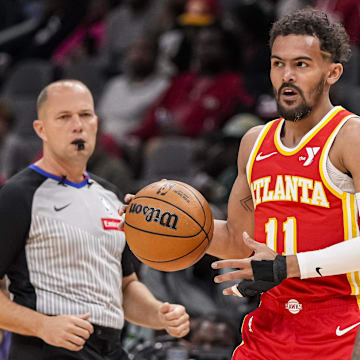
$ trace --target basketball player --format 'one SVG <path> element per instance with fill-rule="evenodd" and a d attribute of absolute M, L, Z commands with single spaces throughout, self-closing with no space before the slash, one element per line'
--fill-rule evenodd
<path fill-rule="evenodd" d="M 260 127 L 253 128 L 243 137 L 238 156 L 238 174 L 229 199 L 227 221 L 216 221 L 214 237 L 208 252 L 213 255 L 226 259 L 248 258 L 254 249 L 251 239 L 243 240 L 242 234 L 245 230 L 259 242 L 264 243 L 276 253 L 288 255 L 325 248 L 359 236 L 357 195 L 360 191 L 360 119 L 340 106 L 332 106 L 329 97 L 330 87 L 338 81 L 343 71 L 343 65 L 350 57 L 348 38 L 341 24 L 331 23 L 324 13 L 306 9 L 286 16 L 273 25 L 270 35 L 271 57 L 271 79 L 281 118 Z M 277 257 L 271 263 L 271 273 L 265 261 L 252 261 L 251 265 L 254 277 L 281 284 L 262 294 L 260 307 L 245 317 L 242 328 L 243 342 L 234 352 L 233 359 L 276 360 L 283 359 L 302 360 L 308 358 L 320 360 L 350 359 L 356 336 L 356 329 L 360 324 L 359 300 L 360 280 L 359 273 L 325 276 L 340 272 L 321 264 L 311 263 L 308 267 L 311 278 L 305 279 L 294 278 L 286 279 L 286 257 Z M 213 264 L 217 268 L 228 266 L 242 269 L 237 259 Z M 216 281 L 220 282 L 237 279 L 238 271 L 216 277 Z M 348 260 L 343 256 L 337 260 L 340 265 Z M 342 273 L 348 271 L 345 263 Z"/>
<path fill-rule="evenodd" d="M 112 186 L 101 179 L 86 173 L 86 162 L 94 150 L 98 121 L 94 111 L 93 98 L 85 85 L 78 81 L 62 80 L 51 84 L 42 91 L 38 99 L 38 120 L 34 120 L 34 129 L 43 142 L 43 158 L 11 178 L 0 190 L 0 229 L 1 238 L 0 265 L 0 279 L 6 273 L 10 281 L 9 291 L 14 295 L 13 302 L 0 292 L 0 328 L 13 332 L 9 360 L 74 359 L 101 360 L 129 359 L 121 346 L 121 330 L 126 319 L 137 324 L 167 331 L 171 336 L 182 337 L 189 332 L 189 317 L 183 306 L 161 302 L 155 299 L 146 287 L 138 281 L 131 262 L 130 251 L 126 245 L 124 233 L 117 228 L 120 220 L 117 210 L 121 205 Z"/>

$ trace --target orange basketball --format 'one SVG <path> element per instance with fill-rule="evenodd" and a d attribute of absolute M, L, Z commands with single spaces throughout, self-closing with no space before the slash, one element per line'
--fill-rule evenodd
<path fill-rule="evenodd" d="M 132 251 L 140 261 L 153 268 L 164 271 L 176 271 L 189 267 L 200 259 L 204 254 L 209 245 L 213 235 L 214 223 L 211 210 L 207 201 L 196 189 L 182 182 L 169 180 L 163 180 L 151 184 L 141 189 L 130 203 L 126 211 L 124 228 L 128 244 Z"/>

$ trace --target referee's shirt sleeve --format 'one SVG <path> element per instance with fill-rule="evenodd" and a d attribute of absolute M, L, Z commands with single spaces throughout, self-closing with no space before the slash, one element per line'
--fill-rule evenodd
<path fill-rule="evenodd" d="M 13 184 L 4 184 L 0 190 L 0 278 L 2 278 L 7 272 L 9 268 L 16 260 L 19 255 L 24 249 L 29 231 L 31 219 L 31 205 L 24 195 L 24 191 Z"/>
<path fill-rule="evenodd" d="M 127 243 L 126 244 L 124 250 L 122 254 L 122 259 L 121 261 L 122 265 L 123 277 L 129 276 L 130 275 L 135 272 L 135 268 L 133 262 L 133 256 L 134 256 L 130 250 Z"/>

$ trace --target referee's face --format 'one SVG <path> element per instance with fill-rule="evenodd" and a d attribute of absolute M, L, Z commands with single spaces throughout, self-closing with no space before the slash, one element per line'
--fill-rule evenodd
<path fill-rule="evenodd" d="M 84 165 L 93 152 L 95 147 L 98 120 L 95 114 L 93 99 L 88 89 L 79 83 L 71 82 L 65 82 L 50 87 L 48 91 L 48 96 L 41 109 L 37 126 L 34 125 L 38 135 L 42 138 L 44 145 L 44 156 L 49 156 L 56 161 L 67 162 L 79 162 Z"/>

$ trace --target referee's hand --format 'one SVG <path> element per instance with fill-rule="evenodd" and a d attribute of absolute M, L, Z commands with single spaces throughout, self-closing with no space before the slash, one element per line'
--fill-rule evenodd
<path fill-rule="evenodd" d="M 174 337 L 180 338 L 188 334 L 190 330 L 190 323 L 189 316 L 186 311 L 184 306 L 176 304 L 170 304 L 166 302 L 160 306 L 159 311 L 159 319 L 167 333 Z"/>
<path fill-rule="evenodd" d="M 69 315 L 47 316 L 42 325 L 39 336 L 42 340 L 51 345 L 64 348 L 73 351 L 78 351 L 82 349 L 86 341 L 94 331 L 93 327 L 88 319 L 92 316 L 88 313 L 83 315 Z"/>

